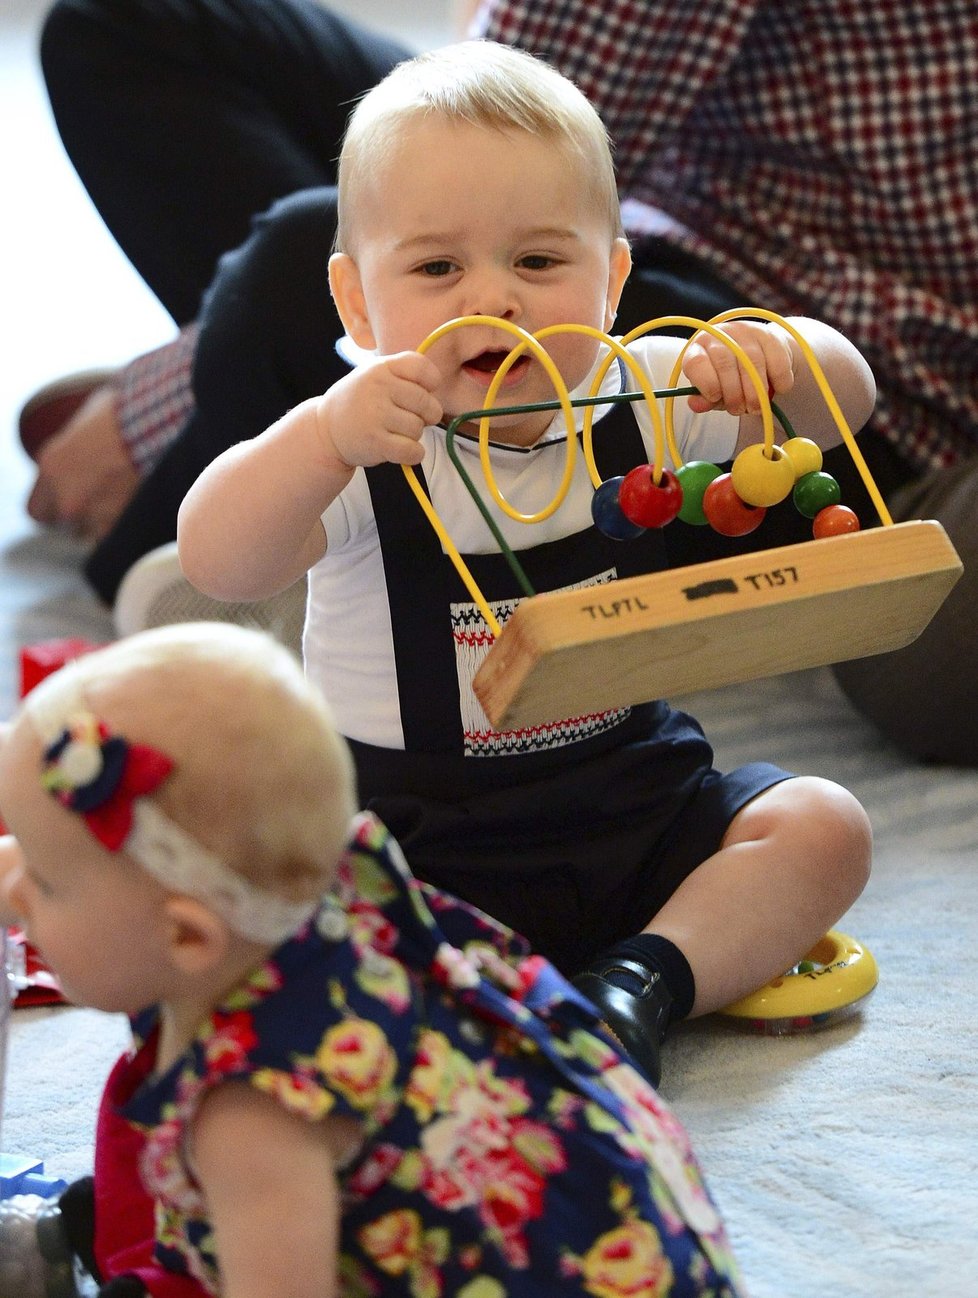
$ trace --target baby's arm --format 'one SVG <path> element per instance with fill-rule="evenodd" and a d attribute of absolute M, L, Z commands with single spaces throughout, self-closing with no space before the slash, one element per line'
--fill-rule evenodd
<path fill-rule="evenodd" d="M 826 449 L 842 439 L 798 342 L 777 324 L 754 321 L 731 321 L 722 327 L 747 353 L 798 435 L 810 438 Z M 731 350 L 713 336 L 702 333 L 695 336 L 684 358 L 683 371 L 686 378 L 700 389 L 701 397 L 689 397 L 690 408 L 697 412 L 719 407 L 741 417 L 736 452 L 764 437 L 757 392 Z M 875 382 L 869 366 L 861 354 L 840 332 L 821 322 L 799 316 L 787 319 L 811 347 L 851 429 L 857 432 L 871 416 L 876 396 Z"/>
<path fill-rule="evenodd" d="M 326 542 L 320 516 L 352 478 L 355 468 L 385 462 L 415 464 L 422 460 L 421 433 L 426 425 L 437 423 L 443 413 L 434 392 L 441 378 L 435 365 L 424 355 L 407 351 L 359 368 L 336 383 L 322 396 L 301 403 L 255 439 L 228 449 L 204 471 L 183 501 L 177 522 L 180 562 L 189 581 L 216 599 L 259 599 L 280 591 L 303 575 L 324 554 Z"/>
<path fill-rule="evenodd" d="M 220 1084 L 204 1101 L 192 1127 L 191 1162 L 206 1200 L 220 1273 L 222 1298 L 267 1298 L 271 1295 L 287 1295 L 291 1298 L 327 1298 L 338 1293 L 336 1260 L 338 1248 L 340 1211 L 335 1169 L 338 1154 L 330 1137 L 330 1123 L 310 1121 L 287 1112 L 277 1101 L 240 1081 Z"/>

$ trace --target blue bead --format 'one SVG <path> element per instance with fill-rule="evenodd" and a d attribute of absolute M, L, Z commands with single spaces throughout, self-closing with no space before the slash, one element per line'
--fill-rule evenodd
<path fill-rule="evenodd" d="M 623 478 L 619 476 L 605 480 L 595 492 L 592 499 L 591 511 L 594 524 L 607 538 L 615 540 L 631 540 L 642 534 L 647 529 L 630 521 L 622 512 L 619 502 L 619 491 Z"/>

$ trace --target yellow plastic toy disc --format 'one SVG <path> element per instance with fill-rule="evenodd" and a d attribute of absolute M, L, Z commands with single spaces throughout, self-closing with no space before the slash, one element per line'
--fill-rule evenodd
<path fill-rule="evenodd" d="M 782 1035 L 812 1030 L 851 1016 L 878 984 L 878 971 L 875 959 L 864 946 L 848 935 L 832 930 L 818 942 L 796 968 L 720 1011 L 722 1015 L 738 1021 L 740 1025 L 768 1035 Z"/>

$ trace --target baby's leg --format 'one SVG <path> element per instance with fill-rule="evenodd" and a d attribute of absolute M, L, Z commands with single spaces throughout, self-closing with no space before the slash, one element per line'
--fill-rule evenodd
<path fill-rule="evenodd" d="M 871 831 L 865 811 L 849 792 L 821 778 L 797 777 L 773 785 L 744 805 L 731 821 L 716 852 L 694 869 L 641 933 L 614 946 L 575 977 L 575 984 L 597 1004 L 604 1020 L 653 1083 L 659 1084 L 660 1047 L 671 1021 L 714 1011 L 757 989 L 798 962 L 851 905 L 867 882 L 871 855 Z"/>
<path fill-rule="evenodd" d="M 847 910 L 866 886 L 871 862 L 871 830 L 866 813 L 850 792 L 822 778 L 797 777 L 772 786 L 745 805 L 730 823 L 719 850 L 694 870 L 644 930 L 668 939 L 684 953 L 696 981 L 692 1015 L 712 1012 L 757 989 L 795 964 Z"/>

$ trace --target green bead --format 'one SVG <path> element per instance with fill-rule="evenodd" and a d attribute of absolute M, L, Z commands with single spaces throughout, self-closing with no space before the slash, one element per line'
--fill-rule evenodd
<path fill-rule="evenodd" d="M 682 488 L 683 502 L 677 516 L 686 523 L 698 526 L 705 525 L 708 521 L 703 510 L 703 495 L 710 483 L 720 476 L 722 471 L 716 464 L 704 461 L 689 461 L 676 470 L 676 476 Z"/>
<path fill-rule="evenodd" d="M 812 519 L 824 508 L 839 503 L 841 496 L 841 490 L 837 481 L 831 475 L 824 472 L 812 472 L 799 479 L 794 488 L 792 498 L 797 509 L 804 516 Z"/>

